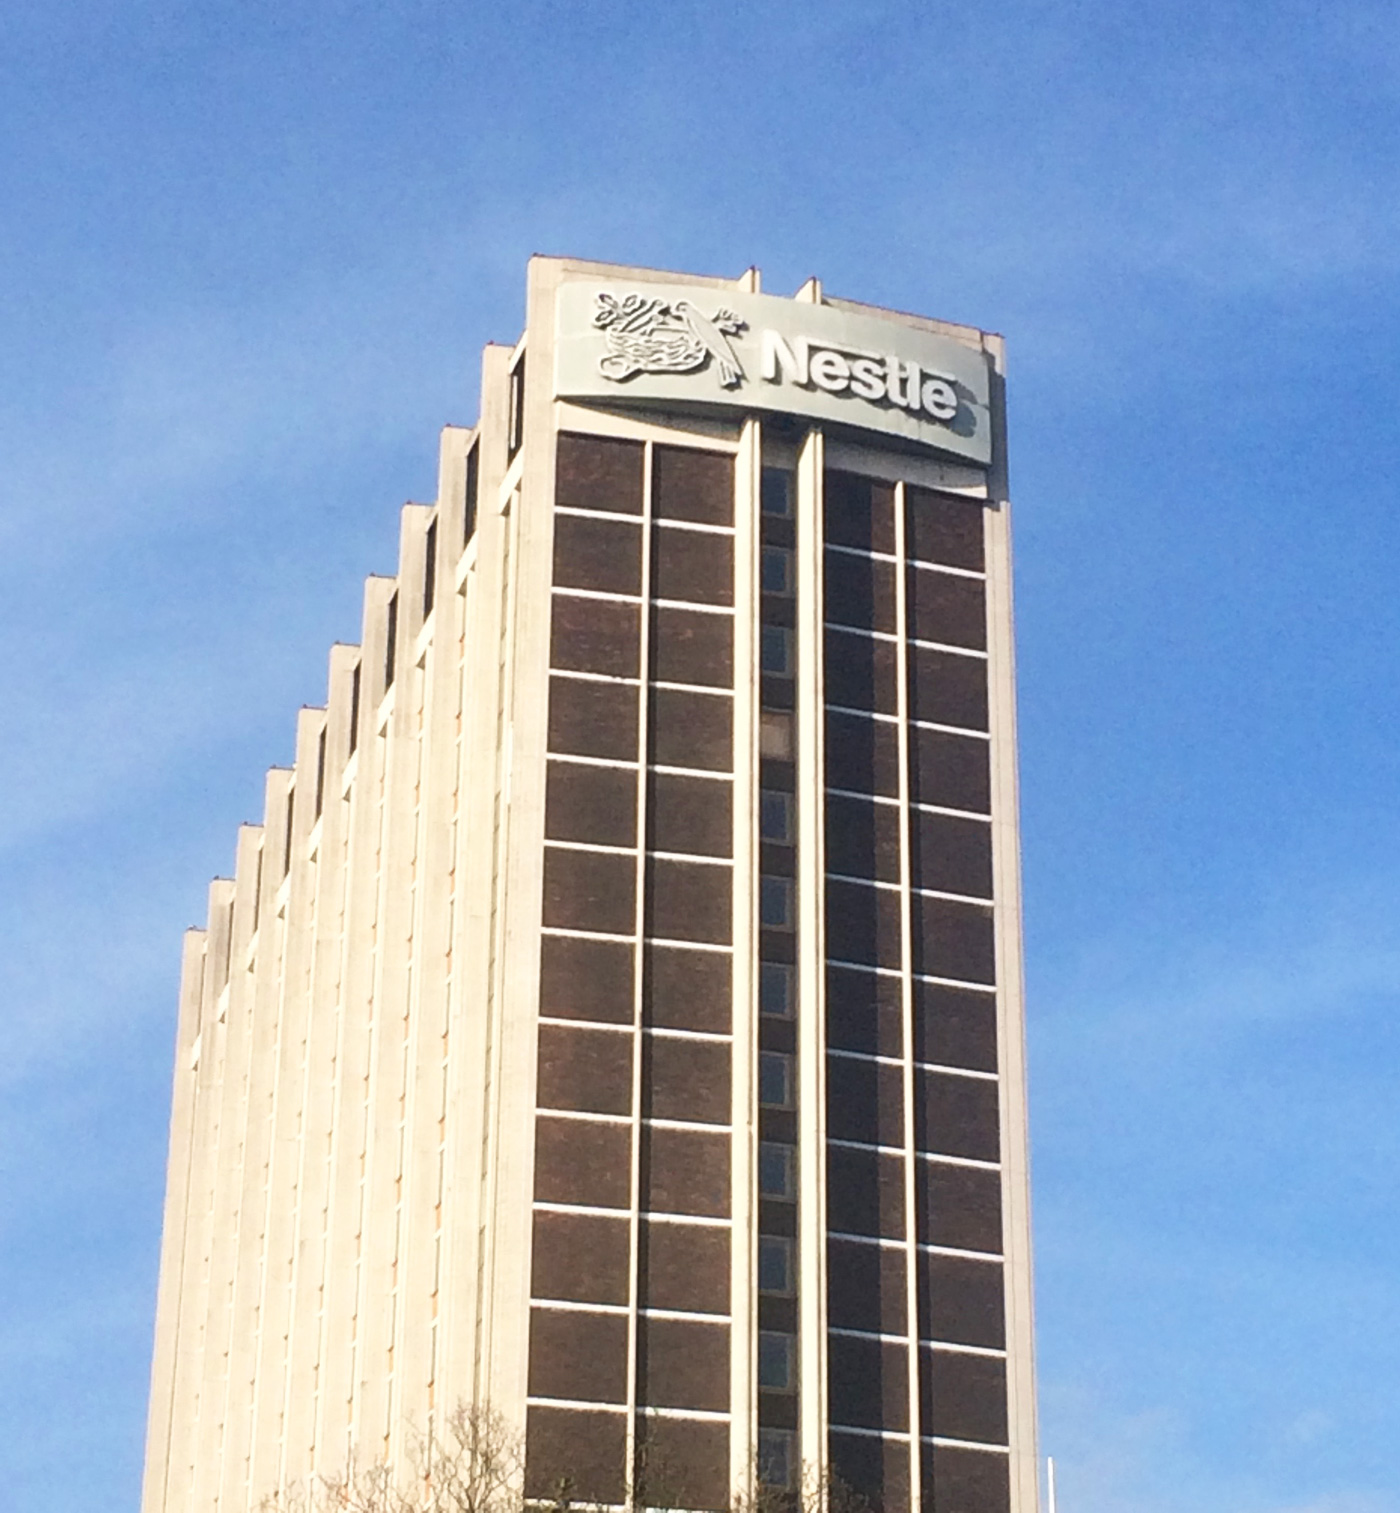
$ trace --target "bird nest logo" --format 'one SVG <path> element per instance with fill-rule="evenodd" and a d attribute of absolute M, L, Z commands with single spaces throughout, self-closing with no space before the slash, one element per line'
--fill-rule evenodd
<path fill-rule="evenodd" d="M 735 388 L 743 381 L 745 374 L 728 340 L 746 328 L 746 324 L 727 309 L 719 309 L 708 319 L 686 300 L 670 302 L 633 293 L 620 299 L 600 291 L 593 325 L 604 333 L 607 351 L 598 361 L 599 371 L 608 379 L 621 383 L 639 374 L 683 374 L 701 371 L 713 359 L 721 387 Z"/>

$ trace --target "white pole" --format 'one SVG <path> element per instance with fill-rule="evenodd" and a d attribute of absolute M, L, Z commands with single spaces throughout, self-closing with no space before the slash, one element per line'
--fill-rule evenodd
<path fill-rule="evenodd" d="M 1047 1513 L 1056 1513 L 1056 1496 L 1055 1467 L 1053 1457 L 1048 1457 L 1047 1462 L 1048 1506 Z"/>

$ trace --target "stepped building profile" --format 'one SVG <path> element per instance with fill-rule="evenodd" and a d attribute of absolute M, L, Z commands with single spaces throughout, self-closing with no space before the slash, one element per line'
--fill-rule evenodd
<path fill-rule="evenodd" d="M 530 263 L 525 335 L 484 352 L 479 426 L 443 431 L 437 502 L 405 507 L 396 574 L 367 580 L 361 644 L 331 649 L 326 708 L 300 711 L 293 766 L 268 773 L 264 821 L 239 831 L 233 879 L 213 882 L 207 924 L 185 938 L 143 1513 L 248 1513 L 274 1488 L 347 1462 L 388 1457 L 459 1402 L 490 1404 L 526 1437 L 526 1494 L 548 1499 L 565 1475 L 580 1502 L 640 1504 L 638 1464 L 666 1467 L 666 1506 L 720 1510 L 745 1489 L 835 1473 L 888 1513 L 1035 1513 L 1037 1496 L 1009 531 L 1000 338 L 827 296 L 814 280 L 789 299 L 761 294 L 756 271 L 731 281 L 540 257 Z"/>

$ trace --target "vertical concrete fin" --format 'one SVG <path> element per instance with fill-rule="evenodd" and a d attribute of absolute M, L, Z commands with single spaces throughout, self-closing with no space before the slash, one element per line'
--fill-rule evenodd
<path fill-rule="evenodd" d="M 200 1050 L 201 1013 L 208 935 L 205 929 L 189 929 L 184 936 L 175 1044 L 175 1057 L 164 1210 L 142 1504 L 143 1513 L 163 1513 L 166 1503 L 166 1479 L 171 1441 L 175 1369 L 182 1350 L 182 1324 L 187 1331 L 193 1321 L 188 1318 L 185 1267 L 195 1259 L 188 1244 L 189 1206 L 192 1166 L 195 1156 L 194 1132 Z"/>

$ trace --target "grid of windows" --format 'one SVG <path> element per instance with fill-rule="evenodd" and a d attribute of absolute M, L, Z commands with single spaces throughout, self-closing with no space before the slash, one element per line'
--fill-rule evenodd
<path fill-rule="evenodd" d="M 824 640 L 828 1245 L 828 1391 L 832 1469 L 878 1504 L 906 1503 L 916 1474 L 924 1499 L 992 1512 L 1007 1503 L 1007 1433 L 1000 1227 L 999 1134 L 987 729 L 986 626 L 979 503 L 829 470 L 824 479 Z"/>
<path fill-rule="evenodd" d="M 551 1494 L 554 1478 L 585 1462 L 596 1470 L 577 1495 L 612 1503 L 665 1463 L 668 1495 L 696 1508 L 724 1504 L 728 1485 L 732 869 L 733 459 L 726 455 L 565 434 L 558 442 L 537 1120 L 536 1203 L 528 1426 L 528 1477 L 532 1493 Z"/>
<path fill-rule="evenodd" d="M 729 1028 L 732 798 L 732 463 L 723 455 L 566 434 L 559 442 L 538 1100 L 535 1310 L 530 1369 L 532 1486 L 614 1414 L 617 1456 L 594 1494 L 619 1495 L 666 1414 L 715 1430 L 727 1409 Z M 845 474 L 826 474 L 823 681 L 825 692 L 827 1369 L 832 1467 L 876 1503 L 899 1504 L 917 1471 L 925 1493 L 954 1473 L 1001 1485 L 982 1462 L 1006 1442 L 999 1208 L 1000 1171 L 983 579 L 968 527 L 981 508 Z M 757 1361 L 760 1464 L 780 1484 L 799 1467 L 797 964 L 796 696 L 794 475 L 763 469 L 756 670 L 760 692 L 759 856 Z M 703 1282 L 670 1271 L 703 1234 L 713 1268 Z M 693 1326 L 683 1343 L 662 1329 L 658 1308 Z M 725 1455 L 712 1437 L 710 1467 L 717 1488 Z"/>

